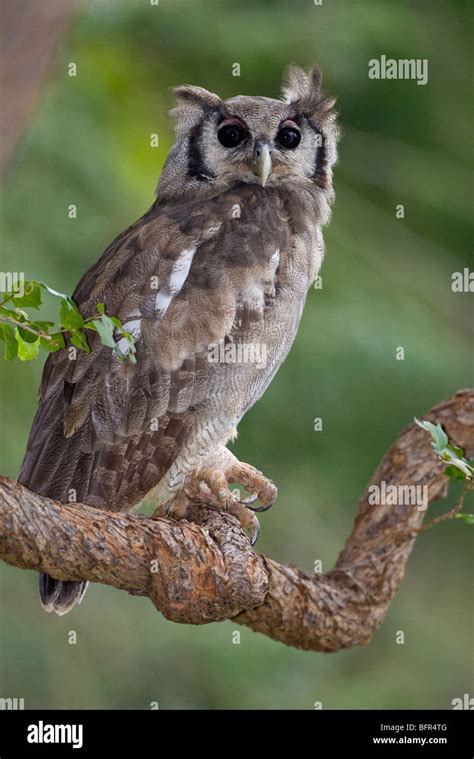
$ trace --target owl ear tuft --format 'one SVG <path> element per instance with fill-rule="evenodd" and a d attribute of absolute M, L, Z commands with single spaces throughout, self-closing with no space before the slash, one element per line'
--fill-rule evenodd
<path fill-rule="evenodd" d="M 221 100 L 218 95 L 198 86 L 187 85 L 183 85 L 173 89 L 172 92 L 175 98 L 175 105 L 170 111 L 170 115 L 175 119 L 176 125 L 176 131 L 178 136 L 192 129 L 202 118 L 205 112 L 211 109 L 213 110 L 219 107 Z"/>
<path fill-rule="evenodd" d="M 295 64 L 290 64 L 285 72 L 282 90 L 282 98 L 285 102 L 293 104 L 298 112 L 309 115 L 317 115 L 322 116 L 331 110 L 335 104 L 335 98 L 324 96 L 321 92 L 322 75 L 319 66 L 315 65 L 307 73 L 300 67 Z"/>
<path fill-rule="evenodd" d="M 300 67 L 293 63 L 288 66 L 284 73 L 282 89 L 282 98 L 289 103 L 297 101 L 309 95 L 311 90 L 314 90 L 315 94 L 319 94 L 321 81 L 321 73 L 318 66 L 314 66 L 308 74 Z"/>

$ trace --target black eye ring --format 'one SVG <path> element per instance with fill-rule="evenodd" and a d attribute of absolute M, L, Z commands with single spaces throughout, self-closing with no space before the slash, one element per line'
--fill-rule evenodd
<path fill-rule="evenodd" d="M 247 138 L 248 134 L 247 130 L 237 124 L 227 124 L 219 129 L 217 135 L 219 141 L 222 146 L 226 148 L 232 148 L 237 146 Z"/>
<path fill-rule="evenodd" d="M 295 128 L 291 127 L 284 127 L 277 133 L 276 139 L 280 146 L 286 149 L 295 149 L 300 143 L 301 139 L 301 135 L 300 131 Z"/>

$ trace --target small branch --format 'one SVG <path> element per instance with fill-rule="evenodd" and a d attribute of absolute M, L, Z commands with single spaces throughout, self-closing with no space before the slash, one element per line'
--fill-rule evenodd
<path fill-rule="evenodd" d="M 0 315 L 0 322 L 9 323 L 13 324 L 37 337 L 42 338 L 48 340 L 52 340 L 51 336 L 47 333 L 33 328 L 27 323 L 21 322 L 11 317 L 7 317 L 3 315 Z"/>
<path fill-rule="evenodd" d="M 473 489 L 474 485 L 473 481 L 468 481 L 459 496 L 453 508 L 449 511 L 431 520 L 427 523 L 418 528 L 418 532 L 423 532 L 429 530 L 433 527 L 438 525 L 446 521 L 449 521 L 453 519 L 461 512 L 465 497 L 468 492 Z"/>
<path fill-rule="evenodd" d="M 81 504 L 62 505 L 34 493 L 10 479 L 0 477 L 0 557 L 10 565 L 49 573 L 60 580 L 87 580 L 107 584 L 148 598 L 171 621 L 198 624 L 229 618 L 288 645 L 309 650 L 332 652 L 355 645 L 368 643 L 380 625 L 399 586 L 425 512 L 410 504 L 370 506 L 370 485 L 426 486 L 430 501 L 446 496 L 448 481 L 444 473 L 444 465 L 432 451 L 427 433 L 414 424 L 405 429 L 378 467 L 358 505 L 354 526 L 333 570 L 324 575 L 315 575 L 255 553 L 234 517 L 196 506 L 190 522 L 105 511 Z M 474 453 L 474 390 L 461 391 L 432 409 L 426 418 L 442 424 L 451 440 L 470 456 Z"/>
<path fill-rule="evenodd" d="M 4 305 L 14 298 L 14 293 L 12 292 L 10 293 L 5 293 L 5 297 L 4 298 L 0 303 L 0 307 L 4 307 Z"/>

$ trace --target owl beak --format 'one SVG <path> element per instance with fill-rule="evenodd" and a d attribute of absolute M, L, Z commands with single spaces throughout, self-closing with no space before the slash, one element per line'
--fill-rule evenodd
<path fill-rule="evenodd" d="M 266 184 L 267 180 L 272 168 L 271 153 L 271 148 L 267 142 L 256 142 L 254 150 L 254 166 L 253 164 L 254 173 L 259 177 L 263 188 Z"/>

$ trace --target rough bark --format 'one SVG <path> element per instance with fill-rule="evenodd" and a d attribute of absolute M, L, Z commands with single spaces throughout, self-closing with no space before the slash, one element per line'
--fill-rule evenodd
<path fill-rule="evenodd" d="M 431 449 L 429 435 L 414 424 L 405 429 L 380 464 L 358 504 L 354 527 L 333 569 L 325 575 L 312 575 L 294 567 L 279 564 L 270 558 L 255 554 L 235 518 L 196 505 L 192 522 L 102 511 L 82 504 L 62 505 L 35 494 L 12 480 L 0 477 L 0 558 L 14 566 L 46 572 L 65 581 L 84 579 L 113 586 L 138 595 L 148 596 L 160 612 L 171 621 L 198 624 L 229 618 L 288 645 L 309 650 L 332 652 L 355 645 L 368 643 L 382 621 L 404 575 L 406 565 L 426 512 L 412 505 L 372 506 L 368 501 L 368 486 L 382 483 L 401 485 L 427 485 L 430 501 L 446 496 L 448 482 L 442 464 Z M 470 456 L 474 455 L 474 390 L 463 390 L 432 409 L 425 418 L 442 423 L 450 439 Z"/>

